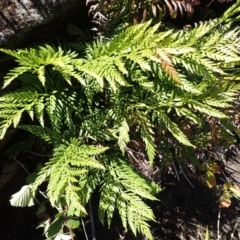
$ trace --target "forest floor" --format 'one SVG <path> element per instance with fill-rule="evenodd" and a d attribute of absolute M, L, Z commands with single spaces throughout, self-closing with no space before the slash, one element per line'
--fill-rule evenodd
<path fill-rule="evenodd" d="M 210 240 L 217 240 L 217 231 L 221 236 L 220 240 L 230 240 L 234 229 L 234 236 L 232 240 L 240 239 L 240 202 L 234 199 L 230 208 L 221 209 L 219 221 L 218 196 L 208 187 L 197 181 L 192 181 L 194 188 L 183 178 L 179 181 L 174 177 L 159 195 L 160 202 L 151 203 L 154 210 L 157 222 L 151 225 L 151 229 L 155 240 L 163 240 L 167 239 L 180 240 L 200 240 L 204 239 L 207 226 L 211 235 Z M 0 240 L 44 240 L 43 232 L 42 228 L 36 230 L 39 220 L 36 215 L 36 207 L 24 208 L 18 208 L 10 206 L 9 200 L 11 195 L 18 191 L 25 183 L 26 174 L 23 169 L 19 169 L 17 173 L 13 179 L 0 189 Z M 121 226 L 121 222 L 116 215 L 110 230 L 95 221 L 96 240 L 147 240 L 140 236 L 136 238 L 130 234 L 126 234 Z M 86 224 L 86 231 L 88 235 L 88 240 L 92 239 L 90 224 Z M 83 232 L 79 232 L 76 240 L 85 240 L 86 238 Z M 93 208 L 94 218 L 97 219 L 97 209 Z"/>

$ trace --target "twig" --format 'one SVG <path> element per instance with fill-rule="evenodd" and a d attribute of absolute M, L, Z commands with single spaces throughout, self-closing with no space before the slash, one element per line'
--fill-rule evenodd
<path fill-rule="evenodd" d="M 239 220 L 239 218 L 238 218 L 234 226 L 233 231 L 230 236 L 231 236 L 230 240 L 232 240 L 234 236 L 234 233 L 238 224 Z"/>
<path fill-rule="evenodd" d="M 220 240 L 221 235 L 220 234 L 220 225 L 221 213 L 221 209 L 220 207 L 218 213 L 217 226 L 217 240 Z"/>
<path fill-rule="evenodd" d="M 122 236 L 119 232 L 117 228 L 115 228 L 118 233 L 118 234 L 120 238 L 120 240 L 124 240 L 125 238 L 125 236 Z"/>
<path fill-rule="evenodd" d="M 203 227 L 197 224 L 187 221 L 186 222 L 192 225 L 202 229 L 205 230 L 205 227 Z"/>
<path fill-rule="evenodd" d="M 50 157 L 53 155 L 44 155 L 40 154 L 27 150 L 24 151 L 27 152 L 28 152 L 34 155 L 44 157 Z"/>
<path fill-rule="evenodd" d="M 183 169 L 179 163 L 179 166 L 181 170 L 181 171 L 183 174 L 188 183 L 193 187 L 191 188 L 196 188 L 194 186 L 184 172 Z"/>
<path fill-rule="evenodd" d="M 25 168 L 23 164 L 17 160 L 13 155 L 12 157 L 14 160 L 15 161 L 23 168 L 28 175 L 30 175 L 29 171 Z M 39 193 L 46 199 L 48 200 L 50 199 L 46 196 L 48 195 L 46 195 L 38 188 L 37 188 Z M 62 209 L 58 208 L 55 204 L 54 207 L 54 208 L 58 210 L 58 212 L 62 212 Z M 35 197 L 38 202 L 39 202 L 37 198 Z"/>
<path fill-rule="evenodd" d="M 172 159 L 172 163 L 177 177 L 178 181 L 180 181 L 179 175 L 178 175 L 176 167 L 173 160 Z"/>
<path fill-rule="evenodd" d="M 83 229 L 85 236 L 86 240 L 88 240 L 87 231 L 86 233 L 85 225 L 82 218 L 81 217 L 81 221 Z"/>
<path fill-rule="evenodd" d="M 184 171 L 183 170 L 182 166 L 181 165 L 179 161 L 179 165 L 180 169 L 188 183 L 190 184 L 192 188 L 196 188 L 194 186 L 186 175 Z M 177 160 L 179 160 L 179 155 L 178 157 L 177 149 L 175 149 L 175 155 Z"/>
<path fill-rule="evenodd" d="M 13 155 L 12 157 L 14 160 L 15 161 L 25 170 L 28 175 L 30 175 L 29 171 L 25 168 L 23 164 L 17 160 Z"/>

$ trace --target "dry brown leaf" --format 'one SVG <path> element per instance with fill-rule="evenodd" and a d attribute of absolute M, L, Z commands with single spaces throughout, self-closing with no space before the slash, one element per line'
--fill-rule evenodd
<path fill-rule="evenodd" d="M 222 199 L 219 204 L 219 208 L 228 208 L 231 204 L 231 200 L 226 198 L 224 199 Z"/>
<path fill-rule="evenodd" d="M 229 189 L 232 193 L 234 196 L 235 197 L 240 198 L 240 188 L 236 185 L 232 185 Z"/>

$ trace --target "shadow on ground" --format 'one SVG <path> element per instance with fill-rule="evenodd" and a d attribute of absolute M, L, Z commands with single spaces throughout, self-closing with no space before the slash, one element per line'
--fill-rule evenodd
<path fill-rule="evenodd" d="M 200 240 L 205 239 L 205 233 L 207 225 L 211 234 L 211 239 L 216 239 L 218 216 L 218 197 L 208 188 L 201 183 L 193 181 L 194 187 L 193 189 L 183 177 L 179 182 L 176 180 L 171 181 L 171 185 L 167 185 L 163 191 L 158 196 L 161 201 L 155 202 L 152 206 L 154 210 L 157 222 L 151 226 L 155 240 L 163 240 L 167 239 L 180 240 Z M 8 183 L 0 189 L 0 240 L 42 240 L 46 239 L 42 235 L 42 229 L 36 230 L 36 227 L 39 221 L 36 216 L 36 207 L 26 208 L 19 208 L 11 207 L 9 203 L 9 199 L 11 195 L 19 190 L 25 183 L 26 173 L 20 168 L 14 178 Z M 236 227 L 233 239 L 240 239 L 240 227 L 236 225 L 239 215 L 238 209 L 240 205 L 238 201 L 233 201 L 231 208 L 221 209 L 220 227 L 219 231 L 222 235 L 222 239 L 230 240 L 230 235 L 233 231 L 234 227 Z M 120 221 L 116 215 L 110 230 L 95 221 L 96 240 L 145 240 L 145 238 L 139 236 L 136 238 L 129 234 L 125 234 Z M 91 234 L 90 223 L 86 227 L 89 240 L 92 239 Z M 86 239 L 83 232 L 80 232 L 77 239 Z M 94 218 L 97 219 L 97 209 L 94 207 Z"/>

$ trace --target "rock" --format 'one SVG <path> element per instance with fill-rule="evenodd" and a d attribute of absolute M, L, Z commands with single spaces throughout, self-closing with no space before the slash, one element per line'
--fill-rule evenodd
<path fill-rule="evenodd" d="M 7 43 L 16 41 L 16 36 L 17 39 L 37 26 L 46 24 L 54 20 L 66 16 L 69 11 L 71 16 L 73 11 L 75 15 L 77 10 L 80 17 L 86 18 L 85 9 L 85 0 L 0 0 L 0 46 L 4 46 L 9 45 L 5 43 Z M 83 12 L 81 15 L 81 8 Z"/>

